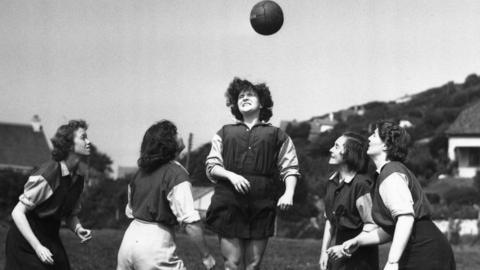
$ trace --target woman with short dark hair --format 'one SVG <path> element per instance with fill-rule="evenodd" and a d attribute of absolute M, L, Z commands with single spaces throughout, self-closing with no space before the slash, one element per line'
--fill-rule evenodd
<path fill-rule="evenodd" d="M 372 182 L 370 178 L 366 173 L 369 161 L 366 151 L 366 139 L 357 133 L 346 132 L 337 139 L 330 151 L 329 164 L 336 166 L 336 170 L 329 179 L 326 190 L 325 201 L 325 214 L 327 218 L 323 236 L 321 254 L 319 262 L 321 270 L 337 270 L 341 269 L 356 270 L 378 270 L 378 248 L 374 246 L 360 248 L 353 256 L 347 256 L 341 245 L 345 241 L 354 237 L 364 231 L 373 230 L 376 226 L 373 222 L 371 215 L 372 202 L 370 193 Z M 335 241 L 334 246 L 329 247 L 333 238 Z"/>
<path fill-rule="evenodd" d="M 82 243 L 91 239 L 91 231 L 83 228 L 77 216 L 80 211 L 80 198 L 84 185 L 84 177 L 77 172 L 78 165 L 82 156 L 88 156 L 90 152 L 90 142 L 86 135 L 87 123 L 82 120 L 71 120 L 65 125 L 60 126 L 51 140 L 53 146 L 52 155 L 52 160 L 40 166 L 28 179 L 25 185 L 24 190 L 12 212 L 12 218 L 14 222 L 7 235 L 6 246 L 6 262 L 5 269 L 51 269 L 66 270 L 70 269 L 70 264 L 64 248 L 59 236 L 59 231 L 62 219 L 66 218 L 67 225 L 80 239 Z"/>
<path fill-rule="evenodd" d="M 274 233 L 274 226 L 277 205 L 282 211 L 292 206 L 294 192 L 299 172 L 297 155 L 292 141 L 287 134 L 280 129 L 271 125 L 268 121 L 272 115 L 272 109 L 273 103 L 269 88 L 264 84 L 254 84 L 246 80 L 235 78 L 230 84 L 225 95 L 227 99 L 227 105 L 237 120 L 234 124 L 224 125 L 217 133 L 212 140 L 211 150 L 206 161 L 207 175 L 212 182 L 216 183 L 214 194 L 207 212 L 206 223 L 219 237 L 221 251 L 225 261 L 225 269 L 236 270 L 242 263 L 247 270 L 259 269 L 268 240 Z M 275 192 L 284 182 L 286 191 L 278 199 Z"/>
<path fill-rule="evenodd" d="M 176 249 L 174 227 L 178 224 L 183 225 L 187 233 L 198 249 L 202 257 L 202 262 L 206 269 L 213 269 L 216 260 L 211 256 L 205 240 L 199 214 L 194 208 L 189 175 L 185 168 L 174 159 L 184 148 L 183 140 L 178 136 L 176 126 L 168 120 L 163 120 L 152 125 L 146 132 L 141 143 L 140 156 L 138 160 L 139 169 L 128 186 L 128 203 L 126 209 L 127 216 L 134 219 L 130 224 L 124 235 L 118 254 L 117 270 L 139 270 L 166 269 L 185 270 L 184 262 L 176 255 Z"/>
<path fill-rule="evenodd" d="M 373 220 L 380 227 L 373 231 L 364 232 L 352 239 L 345 242 L 343 246 L 345 252 L 351 252 L 360 246 L 381 244 L 392 240 L 387 262 L 384 268 L 386 270 L 408 269 L 429 270 L 451 270 L 456 268 L 454 255 L 448 241 L 432 221 L 429 203 L 426 196 L 414 174 L 402 163 L 407 156 L 410 137 L 407 131 L 394 122 L 382 121 L 375 124 L 375 128 L 369 139 L 368 155 L 372 158 L 377 169 L 378 176 L 375 184 L 372 211 Z"/>

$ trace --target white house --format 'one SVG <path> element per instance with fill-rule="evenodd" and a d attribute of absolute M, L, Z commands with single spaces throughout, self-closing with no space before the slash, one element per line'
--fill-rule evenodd
<path fill-rule="evenodd" d="M 320 117 L 315 117 L 310 120 L 310 132 L 308 140 L 312 141 L 322 133 L 332 130 L 338 122 L 338 121 L 334 119 L 334 117 L 333 113 L 329 113 L 328 116 Z"/>
<path fill-rule="evenodd" d="M 460 113 L 458 117 L 446 131 L 448 138 L 448 155 L 450 160 L 454 160 L 458 162 L 458 176 L 463 177 L 473 177 L 480 168 L 480 102 L 477 102 Z"/>
<path fill-rule="evenodd" d="M 214 193 L 214 187 L 208 186 L 207 187 L 203 186 L 192 186 L 192 193 L 194 201 L 194 207 L 200 214 L 202 218 L 205 218 L 206 212 L 211 202 L 211 199 Z"/>

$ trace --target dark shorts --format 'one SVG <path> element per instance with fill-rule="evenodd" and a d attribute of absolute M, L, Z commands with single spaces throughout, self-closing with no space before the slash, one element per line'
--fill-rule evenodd
<path fill-rule="evenodd" d="M 215 192 L 212 198 L 211 203 L 206 215 L 206 220 L 207 228 L 217 233 L 220 237 L 227 238 L 254 239 L 263 239 L 273 236 L 274 232 L 276 211 L 276 203 L 275 194 L 273 190 L 273 179 L 259 176 L 247 176 L 251 186 L 249 193 L 245 195 L 236 192 L 230 182 L 226 181 L 219 181 L 215 188 Z"/>
<path fill-rule="evenodd" d="M 399 270 L 455 270 L 456 267 L 454 255 L 450 245 L 445 237 L 431 220 L 428 219 L 415 221 L 410 238 L 400 260 L 399 265 Z"/>

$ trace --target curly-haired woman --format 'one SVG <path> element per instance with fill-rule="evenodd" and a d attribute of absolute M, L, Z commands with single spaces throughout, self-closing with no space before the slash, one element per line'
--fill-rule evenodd
<path fill-rule="evenodd" d="M 274 234 L 274 224 L 277 205 L 282 209 L 286 209 L 292 205 L 295 186 L 299 175 L 298 162 L 295 149 L 291 139 L 280 129 L 271 125 L 268 121 L 272 115 L 273 103 L 269 88 L 264 84 L 253 84 L 246 80 L 234 78 L 226 92 L 227 103 L 236 119 L 236 123 L 223 126 L 213 138 L 211 150 L 206 161 L 207 175 L 212 182 L 216 183 L 215 190 L 206 218 L 207 225 L 219 235 L 221 253 L 225 259 L 225 269 L 237 269 L 241 263 L 248 269 L 258 269 L 262 259 L 268 240 Z M 285 193 L 277 200 L 275 190 L 283 182 L 285 186 Z"/>
<path fill-rule="evenodd" d="M 84 242 L 91 239 L 91 231 L 82 227 L 77 216 L 80 211 L 80 198 L 84 185 L 84 177 L 76 172 L 82 156 L 88 156 L 90 152 L 90 142 L 86 135 L 87 123 L 82 120 L 71 120 L 66 124 L 59 127 L 51 141 L 53 146 L 52 155 L 52 160 L 40 166 L 28 179 L 17 204 L 11 213 L 14 223 L 7 234 L 6 247 L 6 262 L 5 269 L 48 269 L 69 270 L 70 266 L 68 258 L 59 236 L 59 230 L 62 218 L 66 218 L 66 225 Z"/>
<path fill-rule="evenodd" d="M 367 140 L 359 134 L 351 132 L 346 132 L 337 139 L 330 151 L 329 164 L 337 168 L 329 179 L 326 189 L 325 202 L 325 213 L 327 218 L 324 230 L 320 260 L 319 261 L 321 270 L 370 270 L 378 270 L 379 265 L 378 258 L 378 246 L 361 247 L 351 256 L 346 255 L 341 245 L 343 242 L 356 236 L 363 231 L 370 231 L 376 228 L 371 215 L 372 204 L 371 193 L 372 182 L 371 178 L 367 173 L 369 158 L 367 154 Z M 329 247 L 334 238 L 335 245 Z"/>
<path fill-rule="evenodd" d="M 345 250 L 351 252 L 360 246 L 378 244 L 392 241 L 388 256 L 388 260 L 384 268 L 386 270 L 408 269 L 437 270 L 450 270 L 456 268 L 454 256 L 451 248 L 445 237 L 431 220 L 429 203 L 424 192 L 414 174 L 402 163 L 408 152 L 408 145 L 410 138 L 407 131 L 394 122 L 382 121 L 375 124 L 375 130 L 369 138 L 369 147 L 367 153 L 373 160 L 377 169 L 378 176 L 375 184 L 372 208 L 372 217 L 379 228 L 370 232 L 364 232 L 343 244 Z"/>
<path fill-rule="evenodd" d="M 174 229 L 175 225 L 181 223 L 201 254 L 203 263 L 206 269 L 212 269 L 216 263 L 211 255 L 205 241 L 199 214 L 194 208 L 188 173 L 182 165 L 174 160 L 184 147 L 183 142 L 178 135 L 176 126 L 168 120 L 164 120 L 150 126 L 143 137 L 138 162 L 139 169 L 128 187 L 128 203 L 126 209 L 127 216 L 134 219 L 130 224 L 124 235 L 118 254 L 117 270 L 133 269 L 137 270 L 170 269 L 181 270 L 185 269 L 184 263 L 176 254 L 176 249 Z"/>

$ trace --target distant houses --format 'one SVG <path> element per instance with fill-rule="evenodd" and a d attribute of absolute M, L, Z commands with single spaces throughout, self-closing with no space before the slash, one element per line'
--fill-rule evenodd
<path fill-rule="evenodd" d="M 326 116 L 318 117 L 314 117 L 309 121 L 310 125 L 310 132 L 308 140 L 311 141 L 318 137 L 321 134 L 328 131 L 332 130 L 338 122 L 334 117 L 334 113 L 330 113 Z"/>
<path fill-rule="evenodd" d="M 12 123 L 6 123 L 0 122 L 0 169 L 5 169 L 7 168 L 26 173 L 50 159 L 50 148 L 42 127 L 39 116 L 35 115 L 30 124 Z"/>
<path fill-rule="evenodd" d="M 458 177 L 474 177 L 479 169 L 480 171 L 480 102 L 478 102 L 462 111 L 457 118 L 446 131 L 448 138 L 448 155 L 449 159 L 458 163 Z"/>

